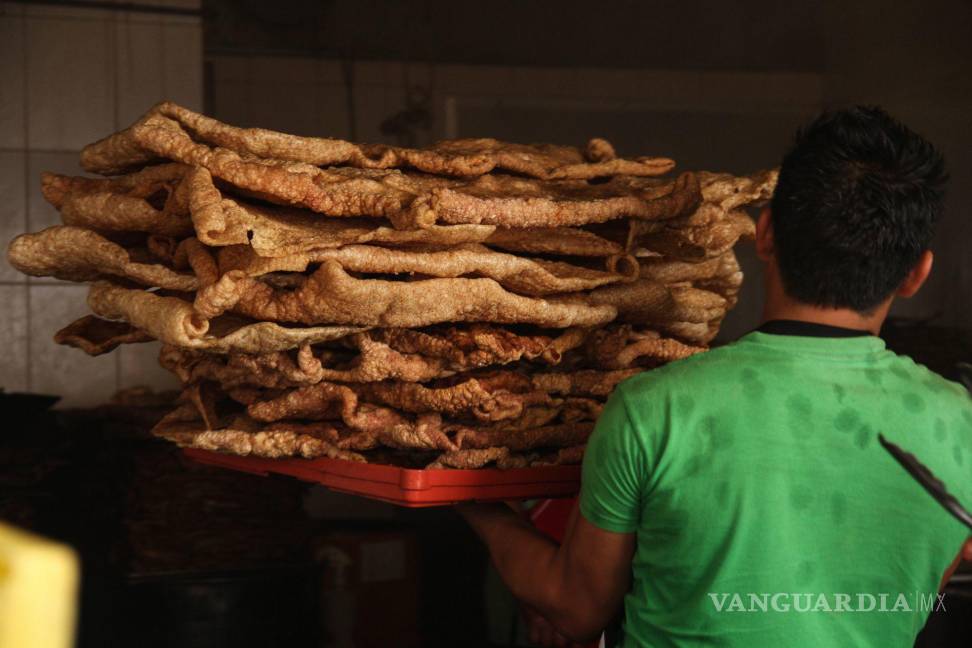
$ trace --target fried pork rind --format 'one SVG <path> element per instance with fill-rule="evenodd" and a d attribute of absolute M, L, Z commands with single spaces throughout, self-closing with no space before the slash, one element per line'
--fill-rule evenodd
<path fill-rule="evenodd" d="M 161 296 L 152 292 L 122 287 L 108 282 L 100 281 L 91 285 L 87 304 L 98 317 L 109 320 L 121 320 L 162 342 L 187 348 L 223 353 L 235 352 L 248 353 L 264 353 L 295 348 L 303 344 L 312 344 L 334 340 L 365 330 L 359 327 L 334 326 L 298 327 L 289 328 L 270 322 L 253 322 L 227 317 L 211 321 L 201 317 L 194 311 L 191 303 L 177 297 Z"/>
<path fill-rule="evenodd" d="M 275 459 L 292 457 L 313 458 L 325 457 L 363 463 L 366 459 L 358 453 L 338 448 L 324 434 L 306 434 L 306 428 L 299 430 L 290 429 L 286 426 L 265 426 L 244 416 L 238 416 L 222 424 L 216 429 L 209 429 L 192 404 L 184 404 L 162 419 L 152 430 L 152 434 L 171 441 L 182 447 L 193 448 L 222 452 L 243 456 L 252 456 Z"/>
<path fill-rule="evenodd" d="M 247 406 L 247 414 L 255 420 L 263 422 L 274 422 L 288 419 L 301 420 L 339 420 L 351 430 L 357 433 L 346 438 L 339 445 L 359 450 L 368 449 L 381 445 L 393 448 L 411 448 L 453 450 L 458 447 L 445 431 L 439 414 L 424 414 L 414 418 L 408 417 L 393 409 L 359 401 L 358 395 L 349 386 L 333 383 L 321 382 L 313 385 L 293 390 L 274 398 L 253 402 Z"/>
<path fill-rule="evenodd" d="M 214 284 L 199 290 L 194 303 L 197 314 L 210 318 L 228 311 L 263 321 L 290 322 L 312 325 L 325 324 L 394 327 L 418 327 L 445 322 L 526 323 L 555 328 L 599 325 L 615 319 L 616 309 L 608 303 L 591 305 L 581 296 L 558 296 L 547 299 L 525 297 L 507 291 L 492 279 L 464 278 L 435 278 L 409 282 L 353 278 L 335 261 L 327 260 L 310 276 L 300 276 L 294 290 L 283 290 L 235 271 L 225 274 Z"/>
<path fill-rule="evenodd" d="M 509 461 L 511 457 L 510 449 L 506 447 L 489 447 L 478 449 L 465 449 L 442 453 L 436 460 L 426 466 L 427 469 L 469 469 L 482 468 L 491 463 L 505 463 L 507 467 L 526 467 L 527 461 Z"/>
<path fill-rule="evenodd" d="M 453 327 L 428 330 L 398 329 L 380 329 L 369 332 L 369 336 L 388 345 L 398 351 L 449 361 L 449 367 L 457 371 L 503 364 L 520 360 L 542 359 L 547 364 L 558 364 L 564 353 L 581 345 L 588 335 L 588 331 L 580 328 L 568 329 L 556 337 L 520 335 L 502 327 L 479 324 L 473 324 L 463 327 Z"/>
<path fill-rule="evenodd" d="M 587 297 L 592 304 L 612 306 L 617 309 L 620 320 L 636 324 L 699 323 L 708 322 L 725 314 L 727 306 L 726 299 L 715 293 L 687 286 L 670 286 L 648 279 L 640 279 L 633 282 L 599 288 L 590 292 Z"/>
<path fill-rule="evenodd" d="M 154 107 L 139 123 L 157 114 L 173 120 L 195 140 L 250 156 L 290 161 L 319 166 L 344 166 L 372 169 L 409 167 L 430 173 L 455 176 L 478 176 L 499 169 L 546 179 L 574 178 L 583 179 L 616 175 L 651 176 L 665 174 L 674 167 L 674 161 L 664 158 L 618 159 L 608 141 L 593 138 L 588 144 L 586 154 L 572 147 L 548 145 L 527 145 L 506 143 L 491 139 L 471 139 L 440 142 L 423 150 L 383 145 L 362 145 L 342 140 L 296 136 L 263 129 L 244 129 L 231 126 L 169 102 L 164 102 Z M 147 145 L 136 125 L 89 147 L 87 164 L 100 173 L 116 173 L 152 162 L 159 152 Z"/>
<path fill-rule="evenodd" d="M 22 234 L 11 242 L 8 249 L 8 259 L 13 266 L 24 273 L 33 276 L 49 276 L 64 280 L 81 282 L 94 280 L 109 275 L 120 277 L 151 287 L 158 287 L 179 291 L 195 291 L 199 286 L 195 276 L 176 272 L 160 264 L 150 264 L 133 261 L 128 250 L 112 242 L 91 230 L 70 226 L 54 226 L 37 233 Z"/>
<path fill-rule="evenodd" d="M 559 412 L 564 404 L 563 399 L 555 399 L 552 395 L 606 398 L 618 382 L 642 370 L 636 368 L 608 371 L 584 370 L 572 372 L 529 374 L 513 371 L 495 371 L 458 376 L 449 384 L 387 381 L 340 385 L 323 381 L 291 390 L 275 398 L 272 405 L 251 405 L 250 415 L 260 420 L 278 420 L 288 418 L 328 418 L 334 415 L 333 408 L 321 407 L 322 403 L 333 401 L 339 394 L 343 403 L 352 394 L 358 399 L 413 414 L 440 414 L 451 419 L 469 419 L 489 422 L 521 418 L 532 406 Z M 357 428 L 345 415 L 345 424 Z"/>
<path fill-rule="evenodd" d="M 154 338 L 124 322 L 117 322 L 105 320 L 89 315 L 78 319 L 57 332 L 54 337 L 55 343 L 79 348 L 89 355 L 96 356 L 111 351 L 122 344 L 150 342 Z"/>
<path fill-rule="evenodd" d="M 698 172 L 703 202 L 690 214 L 673 220 L 646 222 L 630 220 L 626 249 L 637 254 L 663 255 L 671 259 L 698 261 L 722 255 L 731 249 L 739 239 L 752 239 L 755 234 L 754 221 L 740 208 L 764 204 L 771 196 L 777 180 L 778 170 L 756 172 L 750 176 L 737 177 L 729 174 Z"/>
<path fill-rule="evenodd" d="M 192 234 L 192 223 L 189 217 L 187 188 L 182 183 L 188 168 L 180 164 L 162 164 L 122 177 L 107 179 L 76 177 L 47 173 L 41 174 L 41 189 L 46 199 L 59 210 L 63 223 L 105 231 L 139 231 L 180 237 Z"/>
<path fill-rule="evenodd" d="M 429 469 L 462 469 L 483 468 L 494 462 L 497 468 L 503 469 L 565 465 L 581 463 L 586 445 L 581 445 L 558 449 L 554 452 L 544 454 L 533 452 L 518 454 L 511 453 L 509 448 L 503 447 L 494 447 L 479 449 L 465 449 L 441 454 L 435 461 L 426 466 Z"/>
<path fill-rule="evenodd" d="M 586 444 L 578 445 L 559 449 L 555 452 L 549 453 L 532 460 L 529 464 L 533 467 L 537 467 L 563 465 L 567 465 L 581 463 L 584 455 Z"/>
<path fill-rule="evenodd" d="M 426 209 L 442 223 L 482 223 L 514 228 L 527 227 L 561 227 L 600 223 L 623 217 L 648 221 L 671 219 L 690 213 L 701 201 L 699 181 L 693 173 L 683 173 L 673 181 L 652 181 L 627 178 L 615 178 L 605 183 L 593 185 L 576 181 L 549 183 L 511 177 L 484 176 L 466 185 L 434 188 L 419 200 L 417 209 Z"/>
<path fill-rule="evenodd" d="M 649 330 L 638 330 L 629 325 L 617 325 L 600 329 L 592 334 L 584 346 L 589 359 L 594 365 L 603 369 L 622 369 L 638 365 L 646 361 L 655 365 L 673 361 L 705 351 L 707 347 L 690 345 L 671 338 L 665 338 L 655 331 Z"/>
<path fill-rule="evenodd" d="M 440 387 L 427 386 L 419 383 L 406 383 L 387 381 L 355 385 L 354 389 L 362 399 L 383 404 L 399 411 L 419 414 L 438 413 L 452 417 L 471 417 L 483 421 L 494 421 L 518 418 L 530 405 L 548 405 L 554 403 L 549 394 L 540 390 L 522 391 L 507 389 L 501 384 L 491 384 L 490 380 L 481 380 L 476 377 L 470 377 L 456 384 Z M 515 389 L 522 385 L 509 385 Z"/>
<path fill-rule="evenodd" d="M 564 146 L 508 144 L 487 139 L 446 141 L 420 149 L 291 136 L 260 129 L 238 129 L 170 103 L 162 103 L 127 129 L 85 148 L 81 166 L 113 177 L 101 179 L 44 174 L 43 194 L 60 212 L 65 225 L 18 238 L 9 246 L 12 264 L 28 274 L 94 282 L 88 296 L 92 314 L 59 331 L 56 340 L 97 355 L 122 344 L 161 340 L 160 362 L 185 385 L 180 405 L 157 426 L 156 433 L 185 446 L 262 457 L 330 457 L 354 461 L 402 461 L 409 466 L 509 468 L 577 463 L 605 400 L 620 381 L 648 368 L 704 351 L 738 297 L 742 274 L 731 246 L 754 233 L 746 208 L 768 201 L 777 179 L 775 170 L 744 177 L 702 172 L 657 179 L 674 165 L 663 158 L 619 159 L 608 141 L 592 139 L 584 151 Z"/>
<path fill-rule="evenodd" d="M 466 244 L 446 248 L 426 247 L 395 249 L 366 245 L 350 245 L 334 249 L 322 249 L 287 257 L 267 258 L 259 256 L 247 246 L 233 246 L 220 249 L 218 258 L 221 274 L 237 270 L 251 277 L 276 272 L 305 272 L 309 266 L 330 260 L 338 263 L 347 271 L 372 274 L 416 274 L 432 277 L 453 278 L 467 276 L 491 278 L 512 292 L 533 296 L 582 291 L 632 278 L 618 273 L 595 270 L 566 263 L 527 258 L 494 251 L 480 245 Z M 639 272 L 636 265 L 632 272 Z"/>
<path fill-rule="evenodd" d="M 462 449 L 482 449 L 500 446 L 515 451 L 523 451 L 541 447 L 566 447 L 585 443 L 593 430 L 594 421 L 585 421 L 550 425 L 520 430 L 505 430 L 492 428 L 471 429 L 463 433 L 461 439 Z"/>
<path fill-rule="evenodd" d="M 335 216 L 385 216 L 402 224 L 404 229 L 435 224 L 435 214 L 424 210 L 413 213 L 410 209 L 418 194 L 456 181 L 431 176 L 406 175 L 396 170 L 379 170 L 336 167 L 325 169 L 302 163 L 242 156 L 228 149 L 211 147 L 203 143 L 194 141 L 177 122 L 160 114 L 151 112 L 129 129 L 85 148 L 81 155 L 82 166 L 87 170 L 108 173 L 128 168 L 102 164 L 105 160 L 134 151 L 150 150 L 153 158 L 167 159 L 207 169 L 212 175 L 256 197 L 287 205 L 303 206 L 317 212 Z"/>
<path fill-rule="evenodd" d="M 644 251 L 663 255 L 667 258 L 694 261 L 699 261 L 725 254 L 741 239 L 752 240 L 755 236 L 755 223 L 744 211 L 734 210 L 718 221 L 705 226 L 695 226 L 689 227 L 673 224 L 666 224 L 652 231 L 639 233 L 639 223 L 632 223 L 631 228 L 632 235 L 629 243 L 636 254 L 640 254 Z"/>
<path fill-rule="evenodd" d="M 185 385 L 205 380 L 219 384 L 225 391 L 246 385 L 278 389 L 314 384 L 321 381 L 360 383 L 390 380 L 402 382 L 424 382 L 468 370 L 526 360 L 537 360 L 549 365 L 558 364 L 564 352 L 581 344 L 588 332 L 580 330 L 570 330 L 558 337 L 518 335 L 503 328 L 474 324 L 467 328 L 425 332 L 406 329 L 372 331 L 350 335 L 342 341 L 359 352 L 349 363 L 329 361 L 327 351 L 315 352 L 311 344 L 304 344 L 296 354 L 278 351 L 264 354 L 217 354 L 164 345 L 160 354 L 161 365 L 176 374 Z"/>
<path fill-rule="evenodd" d="M 214 429 L 208 428 L 194 404 L 186 403 L 169 414 L 154 427 L 153 434 L 174 442 L 181 446 L 240 455 L 279 459 L 292 457 L 311 458 L 325 457 L 357 462 L 367 461 L 364 455 L 345 448 L 367 446 L 365 434 L 348 431 L 326 422 L 302 423 L 284 421 L 267 424 L 240 414 L 218 421 Z M 494 430 L 477 430 L 465 428 L 464 439 L 469 443 L 468 447 L 445 450 L 428 468 L 479 468 L 491 463 L 503 468 L 579 463 L 583 455 L 583 446 L 593 427 L 593 422 L 551 425 L 525 432 L 514 430 L 501 436 Z M 477 447 L 491 439 L 504 442 L 508 447 Z M 536 447 L 555 448 L 548 453 L 532 452 L 513 454 L 515 450 L 528 451 Z"/>
<path fill-rule="evenodd" d="M 369 243 L 384 244 L 432 244 L 445 246 L 483 242 L 497 229 L 489 225 L 432 225 L 418 230 L 397 230 L 387 221 L 374 218 L 323 218 L 311 212 L 282 206 L 258 205 L 232 198 L 216 189 L 208 169 L 195 167 L 186 180 L 192 188 L 190 202 L 193 223 L 200 241 L 211 246 L 248 245 L 261 257 L 283 257 L 324 248 L 337 248 L 344 245 Z"/>
<path fill-rule="evenodd" d="M 611 257 L 625 254 L 625 247 L 619 243 L 585 230 L 567 227 L 538 227 L 516 228 L 497 227 L 485 240 L 485 245 L 509 251 L 537 254 L 546 254 L 588 257 Z"/>
<path fill-rule="evenodd" d="M 443 432 L 439 413 L 473 416 L 482 420 L 499 420 L 515 418 L 523 414 L 525 404 L 547 404 L 551 401 L 546 394 L 512 394 L 504 390 L 491 391 L 473 378 L 455 386 L 437 389 L 414 383 L 366 383 L 351 385 L 322 382 L 292 390 L 271 399 L 249 404 L 248 413 L 255 419 L 268 422 L 289 419 L 325 420 L 340 417 L 350 429 L 378 435 L 382 424 L 396 431 L 397 437 L 386 439 L 384 444 L 396 447 L 446 448 L 456 446 Z M 414 422 L 400 412 L 420 415 Z"/>
<path fill-rule="evenodd" d="M 718 258 L 719 262 L 714 275 L 707 277 L 699 277 L 691 282 L 694 287 L 720 295 L 726 300 L 727 310 L 732 308 L 736 305 L 743 278 L 743 274 L 734 252 L 730 251 Z"/>
<path fill-rule="evenodd" d="M 639 278 L 666 284 L 691 283 L 712 278 L 721 273 L 725 257 L 733 253 L 728 252 L 723 255 L 702 260 L 697 263 L 660 256 L 644 257 L 637 259 L 640 266 Z"/>
<path fill-rule="evenodd" d="M 639 368 L 621 368 L 608 371 L 604 371 L 588 369 L 575 371 L 549 372 L 533 373 L 530 380 L 533 389 L 552 394 L 595 397 L 605 399 L 621 381 L 643 371 Z"/>
<path fill-rule="evenodd" d="M 706 203 L 714 203 L 727 212 L 747 205 L 760 206 L 770 199 L 775 188 L 778 178 L 778 169 L 771 169 L 757 172 L 748 176 L 735 176 L 725 173 L 700 172 L 699 177 L 703 198 Z"/>
<path fill-rule="evenodd" d="M 392 170 L 333 167 L 323 169 L 306 163 L 254 157 L 194 141 L 179 123 L 158 113 L 150 113 L 130 128 L 82 150 L 82 165 L 86 170 L 107 173 L 123 170 L 129 165 L 113 166 L 113 162 L 135 149 L 150 150 L 154 156 L 208 169 L 211 175 L 252 195 L 280 204 L 300 206 L 331 216 L 367 216 L 388 218 L 398 230 L 426 228 L 438 222 L 457 224 L 496 224 L 517 227 L 579 225 L 626 217 L 645 219 L 674 218 L 691 211 L 701 198 L 699 182 L 693 174 L 683 174 L 674 182 L 648 181 L 624 176 L 594 186 L 582 180 L 547 181 L 509 176 L 482 176 L 474 180 L 456 180 Z"/>

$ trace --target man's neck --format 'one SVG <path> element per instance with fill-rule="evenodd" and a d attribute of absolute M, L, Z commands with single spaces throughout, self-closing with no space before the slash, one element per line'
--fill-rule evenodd
<path fill-rule="evenodd" d="M 792 320 L 809 322 L 843 328 L 867 331 L 874 335 L 878 335 L 886 315 L 889 304 L 880 306 L 873 314 L 867 315 L 848 309 L 839 309 L 823 308 L 794 301 L 788 298 L 768 301 L 763 311 L 762 322 L 777 320 Z"/>

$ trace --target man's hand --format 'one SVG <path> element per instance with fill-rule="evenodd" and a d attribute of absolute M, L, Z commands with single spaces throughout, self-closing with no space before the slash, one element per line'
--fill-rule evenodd
<path fill-rule="evenodd" d="M 485 543 L 501 576 L 516 598 L 542 615 L 563 635 L 577 641 L 583 641 L 595 636 L 612 620 L 629 588 L 635 537 L 633 533 L 615 533 L 602 530 L 584 519 L 575 507 L 562 544 L 558 545 L 535 529 L 505 505 L 475 504 L 462 504 L 456 507 Z"/>
<path fill-rule="evenodd" d="M 539 614 L 528 608 L 522 608 L 522 615 L 527 625 L 528 639 L 531 644 L 543 648 L 584 648 L 583 645 L 572 641 L 560 634 L 552 624 Z"/>
<path fill-rule="evenodd" d="M 940 584 L 940 591 L 944 591 L 946 586 L 961 563 L 964 561 L 972 562 L 972 537 L 963 544 L 963 545 L 955 559 L 947 569 Z"/>

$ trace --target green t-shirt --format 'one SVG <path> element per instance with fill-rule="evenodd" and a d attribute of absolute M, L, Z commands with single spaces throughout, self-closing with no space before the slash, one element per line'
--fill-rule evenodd
<path fill-rule="evenodd" d="M 826 338 L 752 332 L 732 344 L 631 377 L 614 391 L 587 446 L 579 508 L 586 519 L 603 530 L 637 533 L 631 590 L 625 599 L 624 646 L 719 646 L 910 647 L 935 605 L 940 579 L 968 536 L 968 530 L 932 499 L 877 441 L 878 432 L 919 457 L 967 508 L 972 508 L 972 401 L 964 388 L 885 348 L 883 341 L 873 336 Z"/>

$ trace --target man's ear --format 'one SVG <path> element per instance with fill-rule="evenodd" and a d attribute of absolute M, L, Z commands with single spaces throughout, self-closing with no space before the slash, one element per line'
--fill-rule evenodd
<path fill-rule="evenodd" d="M 895 295 L 906 298 L 916 294 L 928 277 L 931 271 L 933 263 L 933 253 L 929 250 L 925 250 L 922 254 L 919 260 L 902 282 Z"/>
<path fill-rule="evenodd" d="M 763 261 L 768 263 L 774 255 L 774 244 L 771 211 L 768 206 L 762 209 L 756 225 L 756 236 L 755 241 L 757 256 Z"/>

